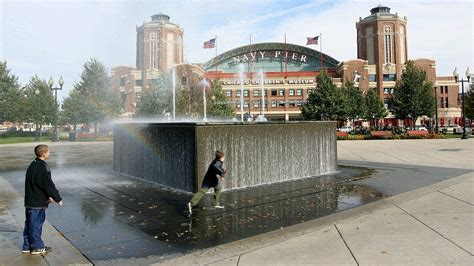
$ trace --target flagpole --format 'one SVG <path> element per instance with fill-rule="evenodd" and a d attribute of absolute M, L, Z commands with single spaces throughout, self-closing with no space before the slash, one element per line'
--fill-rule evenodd
<path fill-rule="evenodd" d="M 319 36 L 320 50 L 320 73 L 321 71 L 323 66 L 322 53 L 322 34 L 321 32 Z"/>
<path fill-rule="evenodd" d="M 285 46 L 285 79 L 287 79 L 287 64 L 288 60 L 287 55 L 288 55 L 287 48 L 286 34 L 286 32 L 284 36 Z"/>
<path fill-rule="evenodd" d="M 217 58 L 217 36 L 215 36 L 215 61 Z M 216 71 L 215 75 L 216 79 L 217 79 L 217 64 L 216 64 L 215 68 L 216 66 L 215 73 Z"/>

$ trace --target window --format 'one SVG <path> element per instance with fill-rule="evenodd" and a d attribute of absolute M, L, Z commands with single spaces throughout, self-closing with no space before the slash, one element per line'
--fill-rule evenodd
<path fill-rule="evenodd" d="M 244 97 L 248 97 L 249 95 L 249 90 L 244 90 Z"/>
<path fill-rule="evenodd" d="M 120 86 L 125 86 L 125 77 L 122 76 L 120 79 Z"/>
<path fill-rule="evenodd" d="M 248 108 L 249 104 L 247 101 L 244 101 L 244 106 L 243 104 L 244 108 Z"/>
<path fill-rule="evenodd" d="M 241 96 L 241 91 L 239 90 L 236 91 L 236 96 L 239 97 Z"/>
<path fill-rule="evenodd" d="M 253 101 L 253 106 L 254 108 L 258 108 L 260 106 L 259 101 Z"/>
<path fill-rule="evenodd" d="M 272 108 L 275 108 L 277 106 L 277 102 L 276 101 L 272 101 L 271 104 Z"/>
<path fill-rule="evenodd" d="M 448 102 L 449 104 L 448 97 L 446 97 L 445 100 L 445 108 L 448 108 L 449 107 Z"/>
<path fill-rule="evenodd" d="M 277 96 L 277 90 L 271 90 L 271 96 Z"/>
<path fill-rule="evenodd" d="M 440 86 L 440 92 L 442 95 L 443 91 L 443 86 Z"/>
<path fill-rule="evenodd" d="M 136 86 L 141 86 L 139 87 L 143 86 L 143 81 L 141 80 L 136 80 Z"/>
<path fill-rule="evenodd" d="M 383 81 L 396 81 L 396 74 L 383 74 Z"/>
<path fill-rule="evenodd" d="M 232 91 L 231 90 L 227 90 L 226 92 L 226 96 L 229 97 L 233 96 L 232 95 Z"/>
<path fill-rule="evenodd" d="M 445 93 L 448 93 L 448 86 L 445 86 Z"/>
<path fill-rule="evenodd" d="M 290 89 L 289 92 L 289 96 L 294 96 L 295 94 L 295 90 L 294 89 Z"/>
<path fill-rule="evenodd" d="M 285 107 L 285 101 L 279 101 L 278 103 L 278 107 Z"/>
<path fill-rule="evenodd" d="M 376 82 L 376 74 L 369 74 L 368 77 L 369 82 Z"/>
<path fill-rule="evenodd" d="M 384 26 L 384 39 L 385 57 L 385 63 L 390 64 L 388 63 L 392 63 L 392 31 L 391 26 Z"/>
<path fill-rule="evenodd" d="M 302 96 L 302 89 L 297 89 L 296 92 L 297 97 L 298 96 Z"/>
<path fill-rule="evenodd" d="M 253 96 L 259 96 L 259 90 L 253 90 Z"/>
<path fill-rule="evenodd" d="M 308 95 L 312 93 L 313 89 L 308 89 L 307 91 Z"/>
<path fill-rule="evenodd" d="M 385 109 L 388 109 L 388 99 L 384 99 L 384 105 Z"/>
<path fill-rule="evenodd" d="M 285 96 L 285 90 L 284 89 L 280 89 L 278 95 L 281 96 Z"/>

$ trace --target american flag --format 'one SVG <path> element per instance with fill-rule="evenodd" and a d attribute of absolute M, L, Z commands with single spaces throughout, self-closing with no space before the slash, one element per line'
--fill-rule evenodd
<path fill-rule="evenodd" d="M 214 39 L 210 39 L 210 40 L 203 43 L 203 48 L 206 49 L 215 48 L 215 44 L 216 38 L 212 38 Z"/>
<path fill-rule="evenodd" d="M 317 37 L 307 37 L 307 44 L 305 45 L 309 45 L 313 44 L 317 45 L 318 43 L 319 36 L 315 36 Z"/>

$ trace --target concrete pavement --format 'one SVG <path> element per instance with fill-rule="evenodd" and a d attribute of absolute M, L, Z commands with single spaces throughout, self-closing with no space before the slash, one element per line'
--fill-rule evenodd
<path fill-rule="evenodd" d="M 365 166 L 378 170 L 373 178 L 359 181 L 383 189 L 384 193 L 393 196 L 352 209 L 278 230 L 222 245 L 201 250 L 165 261 L 155 256 L 140 258 L 99 261 L 98 265 L 152 264 L 158 262 L 167 265 L 207 264 L 212 265 L 286 265 L 319 264 L 342 265 L 399 264 L 474 265 L 474 139 L 464 140 L 449 139 L 439 140 L 338 141 L 338 157 L 341 164 Z M 55 251 L 42 258 L 19 254 L 21 241 L 13 237 L 21 236 L 21 222 L 14 219 L 8 208 L 9 200 L 19 196 L 11 191 L 8 183 L 2 182 L 0 186 L 3 209 L 0 213 L 0 264 L 48 264 L 55 265 L 88 263 L 67 240 L 62 237 L 50 225 L 46 224 L 45 234 Z"/>

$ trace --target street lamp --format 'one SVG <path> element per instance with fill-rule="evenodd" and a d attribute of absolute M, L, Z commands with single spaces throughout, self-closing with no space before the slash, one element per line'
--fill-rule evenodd
<path fill-rule="evenodd" d="M 63 84 L 64 86 L 64 81 L 61 75 L 59 82 L 58 80 L 60 87 L 53 87 L 54 83 L 54 82 L 51 76 L 47 84 L 50 86 L 50 89 L 55 91 L 55 104 L 54 123 L 54 129 L 52 139 L 53 142 L 58 142 L 59 140 L 59 138 L 57 132 L 57 114 L 58 110 L 57 97 L 57 90 L 62 90 Z"/>
<path fill-rule="evenodd" d="M 459 74 L 457 73 L 457 69 L 456 67 L 453 73 L 453 75 L 456 82 L 460 82 L 461 83 L 462 91 L 462 115 L 463 127 L 463 131 L 461 139 L 468 139 L 467 133 L 466 131 L 465 114 L 464 87 L 464 82 L 468 82 L 469 85 L 471 74 L 469 71 L 469 67 L 468 67 L 465 73 L 467 80 L 463 79 L 459 80 Z"/>
<path fill-rule="evenodd" d="M 435 107 L 435 133 L 437 134 L 439 133 L 438 120 L 438 104 L 437 89 L 438 88 L 434 87 L 435 101 L 434 99 Z"/>

